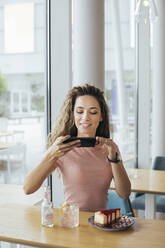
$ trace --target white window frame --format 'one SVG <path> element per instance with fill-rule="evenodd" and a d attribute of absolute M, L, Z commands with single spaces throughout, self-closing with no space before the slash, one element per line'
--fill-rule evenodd
<path fill-rule="evenodd" d="M 51 117 L 50 124 L 48 131 L 53 127 L 57 118 L 61 106 L 65 96 L 68 91 L 72 85 L 72 0 L 48 0 L 47 5 L 49 14 L 48 18 L 49 34 L 48 47 L 49 51 L 48 60 L 49 66 L 48 70 L 50 86 L 49 90 L 50 94 L 51 102 L 51 107 L 48 112 L 49 112 Z M 52 193 L 53 203 L 55 207 L 58 207 L 60 203 L 62 203 L 64 198 L 61 180 L 59 178 L 57 173 L 53 173 L 51 178 L 49 179 L 49 183 L 52 187 Z"/>
<path fill-rule="evenodd" d="M 145 25 L 143 18 L 139 23 L 136 23 L 136 80 L 137 88 L 136 86 L 137 92 L 136 91 L 137 99 L 137 116 L 136 123 L 137 127 L 136 138 L 137 138 L 136 145 L 136 167 L 141 168 L 151 168 L 150 155 L 150 79 L 150 65 L 151 61 L 150 56 L 150 24 L 149 20 Z"/>

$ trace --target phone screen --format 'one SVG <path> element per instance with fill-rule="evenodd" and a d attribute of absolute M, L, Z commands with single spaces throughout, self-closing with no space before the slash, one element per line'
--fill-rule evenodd
<path fill-rule="evenodd" d="M 82 147 L 94 147 L 96 142 L 96 138 L 94 137 L 72 137 L 68 139 L 63 142 L 65 144 L 71 142 L 75 140 L 80 140 L 81 145 L 79 146 Z"/>

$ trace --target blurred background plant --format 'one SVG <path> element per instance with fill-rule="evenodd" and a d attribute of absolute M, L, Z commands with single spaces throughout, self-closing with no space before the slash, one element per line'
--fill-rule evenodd
<path fill-rule="evenodd" d="M 44 87 L 44 83 L 41 82 L 37 83 L 35 82 L 31 84 L 31 103 L 32 111 L 40 112 L 44 112 L 45 110 L 45 104 Z"/>
<path fill-rule="evenodd" d="M 7 89 L 7 81 L 5 76 L 0 72 L 0 117 L 8 117 L 9 113 L 9 106 L 8 108 L 9 104 L 8 103 L 9 99 L 9 95 Z"/>

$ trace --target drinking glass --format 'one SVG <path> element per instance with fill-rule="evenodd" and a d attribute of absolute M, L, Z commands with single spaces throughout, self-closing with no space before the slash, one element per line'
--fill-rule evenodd
<path fill-rule="evenodd" d="M 65 203 L 61 205 L 59 211 L 59 225 L 62 227 L 73 228 L 79 226 L 79 207 L 74 204 L 68 204 Z"/>

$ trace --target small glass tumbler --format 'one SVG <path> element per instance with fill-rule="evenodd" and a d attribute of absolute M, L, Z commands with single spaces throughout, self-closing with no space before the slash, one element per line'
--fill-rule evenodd
<path fill-rule="evenodd" d="M 62 227 L 73 228 L 79 226 L 79 207 L 73 204 L 70 204 L 66 203 L 68 204 L 63 204 L 60 206 L 59 213 L 59 225 Z"/>

